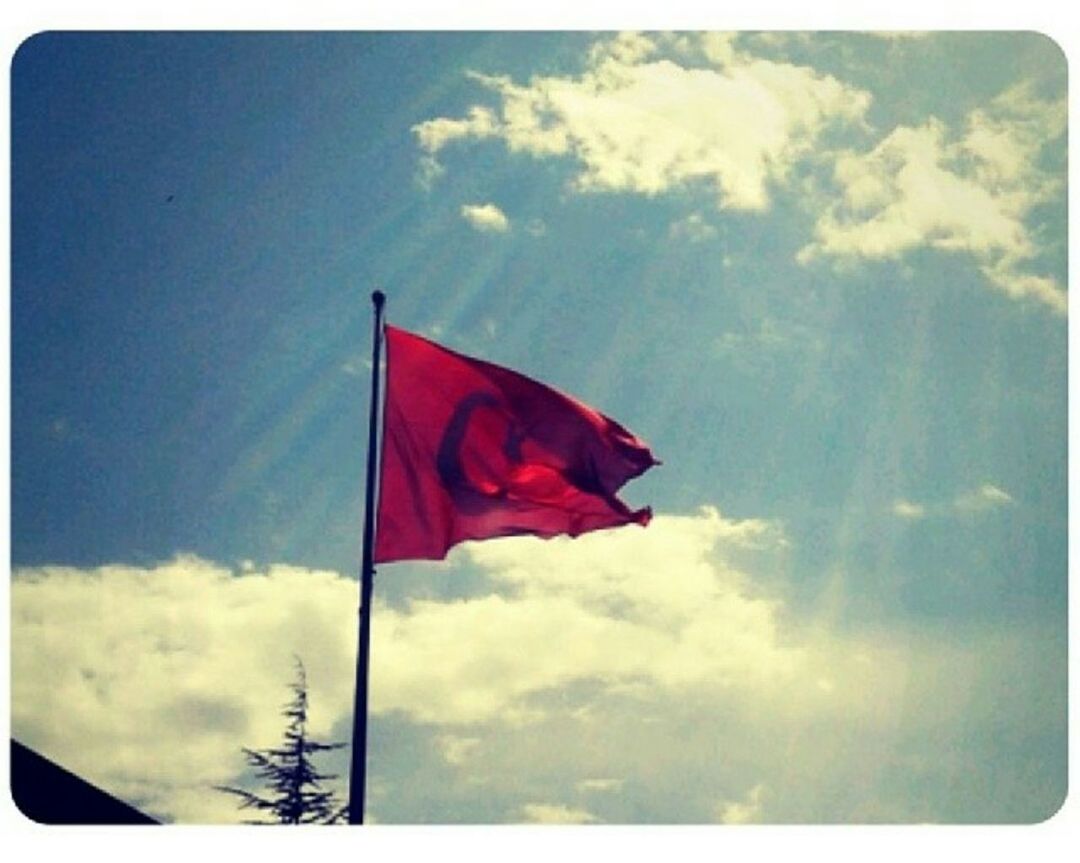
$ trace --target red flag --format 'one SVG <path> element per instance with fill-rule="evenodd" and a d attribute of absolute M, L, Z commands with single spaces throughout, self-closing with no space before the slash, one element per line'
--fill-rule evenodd
<path fill-rule="evenodd" d="M 652 516 L 649 508 L 632 511 L 615 496 L 621 485 L 658 463 L 645 443 L 601 413 L 517 372 L 457 353 L 390 325 L 385 328 L 387 347 L 387 387 L 375 562 L 444 558 L 450 548 L 461 541 L 524 534 L 549 537 L 564 533 L 574 536 L 593 530 L 631 523 L 646 525 Z"/>

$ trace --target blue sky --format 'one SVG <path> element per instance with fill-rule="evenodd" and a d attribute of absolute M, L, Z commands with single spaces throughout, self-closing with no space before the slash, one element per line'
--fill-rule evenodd
<path fill-rule="evenodd" d="M 239 747 L 273 742 L 294 652 L 306 659 L 319 731 L 348 738 L 369 373 L 371 289 L 385 290 L 392 323 L 559 386 L 616 418 L 649 443 L 663 464 L 628 486 L 623 498 L 658 514 L 653 524 L 564 541 L 503 540 L 460 547 L 445 564 L 388 564 L 378 573 L 372 661 L 371 816 L 383 822 L 1034 822 L 1054 813 L 1065 792 L 1066 432 L 1065 60 L 1055 43 L 1034 33 L 871 34 L 329 33 L 325 34 L 44 34 L 21 45 L 12 72 L 11 498 L 13 734 L 159 816 L 182 821 L 235 820 L 231 801 L 204 792 L 243 771 Z"/>

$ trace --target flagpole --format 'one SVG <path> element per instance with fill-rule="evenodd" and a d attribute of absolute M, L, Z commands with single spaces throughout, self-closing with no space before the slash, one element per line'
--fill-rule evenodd
<path fill-rule="evenodd" d="M 363 530 L 361 570 L 360 574 L 361 592 L 359 615 L 359 645 L 357 657 L 348 813 L 348 824 L 363 824 L 366 769 L 368 688 L 370 638 L 370 616 L 374 571 L 373 557 L 374 513 L 376 475 L 381 347 L 382 343 L 382 318 L 385 295 L 377 289 L 372 295 L 374 320 L 371 396 L 367 462 L 365 508 Z"/>

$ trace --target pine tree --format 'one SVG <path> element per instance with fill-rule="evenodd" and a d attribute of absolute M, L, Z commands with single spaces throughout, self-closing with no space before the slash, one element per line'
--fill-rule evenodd
<path fill-rule="evenodd" d="M 240 809 L 252 808 L 269 812 L 274 819 L 246 822 L 254 824 L 328 824 L 343 823 L 348 807 L 339 803 L 332 792 L 323 788 L 320 783 L 337 777 L 317 772 L 309 756 L 315 753 L 342 748 L 345 743 L 324 743 L 308 739 L 306 729 L 308 702 L 306 675 L 302 661 L 297 656 L 297 679 L 290 687 L 294 696 L 281 712 L 288 722 L 281 747 L 261 750 L 242 748 L 248 763 L 268 785 L 268 796 L 262 796 L 240 788 L 225 786 L 214 786 L 218 790 L 241 797 Z"/>

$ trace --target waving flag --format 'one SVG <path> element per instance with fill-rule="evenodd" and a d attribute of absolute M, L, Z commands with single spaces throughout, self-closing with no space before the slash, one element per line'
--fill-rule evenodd
<path fill-rule="evenodd" d="M 547 537 L 563 534 L 575 536 L 589 531 L 631 523 L 646 525 L 652 516 L 649 507 L 632 511 L 615 496 L 622 485 L 657 463 L 648 446 L 616 422 L 583 403 L 509 369 L 460 354 L 390 325 L 385 328 L 387 349 L 387 388 L 378 517 L 374 555 L 375 563 L 412 559 L 443 559 L 450 548 L 461 541 L 525 534 Z"/>

